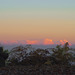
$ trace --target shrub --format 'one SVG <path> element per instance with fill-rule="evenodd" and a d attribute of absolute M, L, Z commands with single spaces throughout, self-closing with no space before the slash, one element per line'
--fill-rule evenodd
<path fill-rule="evenodd" d="M 69 45 L 68 42 L 66 42 L 63 47 L 61 45 L 57 45 L 56 48 L 53 48 L 53 53 L 51 56 L 50 53 L 47 49 L 43 50 L 45 49 L 39 49 L 33 50 L 35 49 L 30 46 L 24 47 L 21 46 L 13 48 L 12 52 L 10 54 L 9 61 L 10 61 L 12 65 L 44 65 L 42 64 L 51 65 L 57 64 L 62 65 L 60 64 L 65 65 L 69 65 L 69 61 L 71 61 L 72 57 L 72 56 L 69 52 L 68 54 L 69 49 Z"/>
<path fill-rule="evenodd" d="M 44 49 L 37 49 L 37 50 L 33 50 L 33 48 L 25 48 L 20 46 L 19 48 L 18 47 L 14 48 L 14 50 L 12 50 L 12 52 L 10 53 L 11 54 L 9 58 L 11 58 L 9 59 L 10 65 L 40 65 L 40 64 L 42 65 L 43 64 L 46 62 L 48 57 L 47 57 L 47 54 L 49 54 L 49 52 L 47 50 L 44 50 Z M 30 50 L 30 52 L 28 50 Z M 14 55 L 14 56 L 11 55 Z M 22 60 L 21 60 L 22 57 Z M 16 56 L 14 57 L 14 56 Z M 29 52 L 29 53 L 28 52 Z M 21 61 L 20 60 L 21 60 Z"/>
<path fill-rule="evenodd" d="M 47 60 L 46 54 L 50 53 L 49 52 L 44 50 L 45 49 L 38 49 L 34 51 L 29 53 L 29 56 L 27 57 L 18 64 L 25 65 L 40 65 L 44 64 Z"/>
<path fill-rule="evenodd" d="M 0 47 L 0 67 L 5 66 L 5 62 L 8 57 L 8 55 L 7 51 L 3 51 L 3 47 Z"/>
<path fill-rule="evenodd" d="M 70 59 L 71 61 L 72 56 L 69 52 L 68 54 L 69 46 L 67 45 L 69 45 L 67 41 L 62 48 L 61 45 L 57 45 L 56 47 L 57 48 L 53 50 L 54 53 L 52 55 L 53 58 L 55 58 L 56 62 L 54 63 L 58 62 L 58 64 L 69 64 Z"/>

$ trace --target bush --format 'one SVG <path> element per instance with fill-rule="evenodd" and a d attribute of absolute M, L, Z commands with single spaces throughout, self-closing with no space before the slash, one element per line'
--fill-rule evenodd
<path fill-rule="evenodd" d="M 68 54 L 69 49 L 69 45 L 67 41 L 62 48 L 61 45 L 57 45 L 56 47 L 57 48 L 52 51 L 54 52 L 52 56 L 54 59 L 55 57 L 56 62 L 54 63 L 58 62 L 58 64 L 61 64 L 66 65 L 64 64 L 68 65 L 70 60 L 71 60 L 72 56 L 69 52 Z"/>
<path fill-rule="evenodd" d="M 3 47 L 0 47 L 0 67 L 5 66 L 5 62 L 8 57 L 8 53 L 5 51 L 3 51 Z"/>
<path fill-rule="evenodd" d="M 72 56 L 69 52 L 68 54 L 69 49 L 69 45 L 68 42 L 66 42 L 63 47 L 61 45 L 57 45 L 56 48 L 53 48 L 53 53 L 51 56 L 48 50 L 47 49 L 43 50 L 45 49 L 40 49 L 34 50 L 34 48 L 27 46 L 29 47 L 24 47 L 20 46 L 13 49 L 9 58 L 10 58 L 9 61 L 10 61 L 12 65 L 44 65 L 42 64 L 49 65 L 55 65 L 53 64 L 60 65 L 69 65 L 69 61 L 71 61 L 72 57 Z"/>
<path fill-rule="evenodd" d="M 48 57 L 46 55 L 50 53 L 46 50 L 42 49 L 39 49 L 29 52 L 27 56 L 26 56 L 27 52 L 22 56 L 18 58 L 22 58 L 21 57 L 23 58 L 22 61 L 19 61 L 17 57 L 16 59 L 16 57 L 11 59 L 12 60 L 8 60 L 10 61 L 10 65 L 41 65 L 45 63 L 47 61 Z M 28 50 L 23 50 L 26 51 Z M 24 55 L 25 57 L 23 57 Z M 19 48 L 18 47 L 18 49 L 19 49 Z M 21 50 L 22 50 L 22 49 L 21 48 Z M 16 51 L 16 50 L 15 49 L 15 51 Z M 18 55 L 19 55 L 19 54 L 18 53 Z"/>

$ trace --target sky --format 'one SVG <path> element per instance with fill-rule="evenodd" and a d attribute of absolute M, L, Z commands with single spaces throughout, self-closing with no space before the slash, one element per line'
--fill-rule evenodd
<path fill-rule="evenodd" d="M 69 43 L 75 44 L 75 0 L 0 0 L 0 42 L 2 42 L 7 43 L 7 42 L 11 43 L 15 42 L 13 43 L 20 43 L 18 42 L 29 44 L 56 44 L 58 41 L 63 43 L 64 42 L 66 41 L 64 40 L 71 42 Z"/>

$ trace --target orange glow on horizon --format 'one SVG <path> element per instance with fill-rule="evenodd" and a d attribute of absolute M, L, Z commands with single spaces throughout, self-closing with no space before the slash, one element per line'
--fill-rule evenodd
<path fill-rule="evenodd" d="M 6 45 L 19 44 L 25 44 L 38 45 L 58 45 L 56 44 L 60 45 L 59 44 L 63 45 L 67 42 L 68 42 L 70 46 L 73 45 L 66 40 L 61 40 L 52 42 L 54 41 L 51 39 L 47 39 L 49 38 L 42 40 L 44 41 L 38 40 L 22 40 L 18 41 L 20 40 L 16 40 L 6 41 L 7 40 L 1 41 L 1 43 Z"/>
<path fill-rule="evenodd" d="M 18 41 L 13 40 L 9 43 L 14 44 L 12 43 L 18 44 Z"/>
<path fill-rule="evenodd" d="M 49 45 L 50 43 L 50 45 L 55 43 L 50 39 L 45 39 L 44 41 L 44 45 Z"/>
<path fill-rule="evenodd" d="M 8 42 L 4 40 L 3 43 L 7 45 L 8 43 Z"/>
<path fill-rule="evenodd" d="M 65 40 L 60 40 L 60 44 L 63 45 L 67 42 L 69 41 Z M 69 43 L 70 46 L 73 44 Z"/>
<path fill-rule="evenodd" d="M 62 40 L 60 40 L 60 44 L 64 45 L 64 41 Z"/>
<path fill-rule="evenodd" d="M 38 44 L 38 41 L 36 40 L 32 41 L 28 40 L 26 40 L 26 44 Z"/>

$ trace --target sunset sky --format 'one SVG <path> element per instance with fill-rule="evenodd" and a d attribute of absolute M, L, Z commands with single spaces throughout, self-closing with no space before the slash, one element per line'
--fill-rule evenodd
<path fill-rule="evenodd" d="M 41 42 L 39 43 L 48 44 L 54 44 L 54 42 L 56 43 L 57 41 L 64 42 L 65 42 L 64 40 L 68 41 L 73 44 L 75 44 L 75 0 L 0 0 L 0 41 L 6 42 L 7 41 L 11 41 L 11 43 L 16 42 L 14 43 L 19 43 L 19 41 L 23 43 L 24 43 L 24 40 L 26 44 L 35 44 L 37 43 L 38 45 L 40 40 Z"/>

